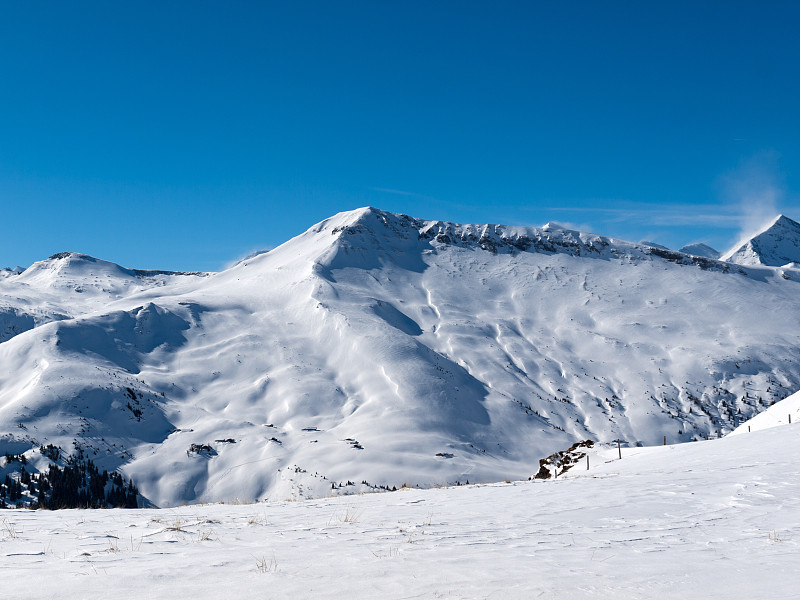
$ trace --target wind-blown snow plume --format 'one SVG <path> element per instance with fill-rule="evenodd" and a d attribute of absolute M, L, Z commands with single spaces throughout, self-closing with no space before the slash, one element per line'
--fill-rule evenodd
<path fill-rule="evenodd" d="M 772 219 L 781 212 L 780 207 L 785 193 L 782 185 L 775 152 L 764 152 L 742 163 L 740 167 L 724 178 L 724 195 L 727 201 L 738 206 L 739 220 L 739 236 L 736 246 L 740 245 L 761 230 Z"/>

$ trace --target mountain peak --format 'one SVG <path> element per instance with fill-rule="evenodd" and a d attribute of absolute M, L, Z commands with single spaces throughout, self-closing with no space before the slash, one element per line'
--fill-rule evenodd
<path fill-rule="evenodd" d="M 748 239 L 739 243 L 722 256 L 722 260 L 746 266 L 781 266 L 793 262 L 800 262 L 800 224 L 782 214 L 775 217 L 757 233 Z"/>
<path fill-rule="evenodd" d="M 797 222 L 782 214 L 779 214 L 772 222 L 771 227 L 776 225 L 787 226 L 796 226 L 800 225 Z"/>
<path fill-rule="evenodd" d="M 46 260 L 51 261 L 67 259 L 72 259 L 85 260 L 89 262 L 95 262 L 98 260 L 93 257 L 81 253 L 73 252 L 65 251 L 67 252 L 60 252 L 52 255 Z"/>
<path fill-rule="evenodd" d="M 570 228 L 556 221 L 550 221 L 542 226 L 542 230 L 546 231 L 557 230 L 565 230 Z"/>
<path fill-rule="evenodd" d="M 27 278 L 45 272 L 65 275 L 76 274 L 83 275 L 85 271 L 98 269 L 125 272 L 126 270 L 114 263 L 95 258 L 85 254 L 74 252 L 60 252 L 50 256 L 46 259 L 34 263 L 23 272 L 22 277 Z"/>

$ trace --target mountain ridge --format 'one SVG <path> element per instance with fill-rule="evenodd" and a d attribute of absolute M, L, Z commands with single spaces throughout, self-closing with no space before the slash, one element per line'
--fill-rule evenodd
<path fill-rule="evenodd" d="M 557 223 L 548 223 L 541 227 L 525 226 L 509 226 L 498 224 L 462 224 L 446 221 L 421 219 L 368 206 L 361 208 L 342 212 L 318 223 L 292 240 L 324 231 L 330 231 L 334 236 L 340 233 L 348 235 L 370 231 L 374 237 L 376 226 L 382 225 L 392 230 L 394 234 L 404 237 L 403 229 L 416 230 L 419 238 L 432 238 L 439 242 L 455 245 L 468 245 L 474 242 L 485 250 L 510 247 L 522 251 L 532 248 L 536 251 L 553 251 L 583 246 L 594 251 L 593 243 L 599 241 L 603 246 L 618 245 L 628 249 L 642 249 L 645 253 L 652 249 L 734 263 L 744 266 L 782 266 L 786 264 L 747 263 L 736 263 L 729 258 L 739 249 L 756 238 L 775 229 L 790 228 L 800 233 L 800 224 L 783 215 L 779 215 L 748 240 L 724 253 L 720 253 L 703 243 L 688 244 L 675 251 L 657 243 L 645 241 L 636 243 L 592 233 L 578 231 Z M 54 262 L 65 261 L 67 265 L 73 260 L 105 266 L 134 277 L 165 275 L 208 276 L 214 273 L 196 271 L 190 272 L 150 269 L 131 269 L 78 252 L 59 252 L 26 268 L 3 269 L 6 276 L 21 275 L 32 271 L 51 269 Z M 237 264 L 249 261 L 274 250 L 260 251 L 241 260 Z M 546 240 L 562 240 L 562 244 L 549 245 Z"/>

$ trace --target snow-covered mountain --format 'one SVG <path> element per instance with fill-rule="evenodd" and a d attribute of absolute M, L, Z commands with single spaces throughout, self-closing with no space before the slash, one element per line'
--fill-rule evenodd
<path fill-rule="evenodd" d="M 793 263 L 800 263 L 800 224 L 787 217 L 780 215 L 755 235 L 726 252 L 721 258 L 732 263 L 751 266 L 762 265 L 778 267 Z"/>
<path fill-rule="evenodd" d="M 104 310 L 110 300 L 122 298 L 143 298 L 160 296 L 166 289 L 175 290 L 183 289 L 180 284 L 189 285 L 208 275 L 203 273 L 183 273 L 127 269 L 113 263 L 77 253 L 65 252 L 35 263 L 26 269 L 4 269 L 4 276 L 0 278 L 0 343 L 38 325 Z"/>
<path fill-rule="evenodd" d="M 691 243 L 680 248 L 679 252 L 713 259 L 720 259 L 721 253 L 704 243 Z"/>
<path fill-rule="evenodd" d="M 47 464 L 36 448 L 52 443 L 68 451 L 79 447 L 102 468 L 121 468 L 151 501 L 161 506 L 207 500 L 310 497 L 389 487 L 526 478 L 538 467 L 538 459 L 582 439 L 623 440 L 627 445 L 673 443 L 724 433 L 800 387 L 799 286 L 792 272 L 768 267 L 749 267 L 558 227 L 528 228 L 426 221 L 369 208 L 334 215 L 281 246 L 215 274 L 135 271 L 79 254 L 61 254 L 0 279 L 0 453 L 26 453 L 32 466 Z"/>

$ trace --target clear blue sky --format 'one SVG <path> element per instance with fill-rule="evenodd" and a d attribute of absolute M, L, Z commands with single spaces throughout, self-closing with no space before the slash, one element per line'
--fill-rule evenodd
<path fill-rule="evenodd" d="M 333 213 L 368 205 L 430 219 L 536 225 L 555 220 L 630 240 L 648 239 L 674 248 L 701 239 L 722 250 L 735 241 L 740 229 L 779 210 L 800 219 L 800 2 L 598 2 L 543 1 L 187 2 L 5 2 L 0 5 L 0 266 L 27 265 L 59 251 L 79 251 L 136 268 L 215 270 L 253 250 L 276 246 Z"/>

